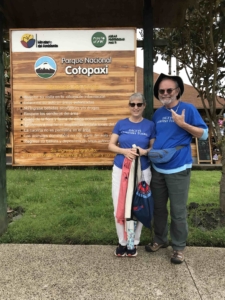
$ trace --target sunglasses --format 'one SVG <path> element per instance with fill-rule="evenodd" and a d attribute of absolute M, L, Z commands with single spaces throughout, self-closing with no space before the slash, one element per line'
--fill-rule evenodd
<path fill-rule="evenodd" d="M 139 107 L 143 107 L 141 106 L 145 103 L 129 103 L 130 108 L 131 107 L 135 107 L 135 106 Z"/>
<path fill-rule="evenodd" d="M 159 94 L 163 95 L 165 92 L 170 95 L 171 94 L 173 90 L 177 89 L 179 87 L 174 88 L 172 89 L 173 88 L 165 89 L 159 89 L 158 93 L 159 91 Z"/>

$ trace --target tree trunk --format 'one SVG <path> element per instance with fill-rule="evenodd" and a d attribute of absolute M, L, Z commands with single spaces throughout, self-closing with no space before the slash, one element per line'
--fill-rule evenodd
<path fill-rule="evenodd" d="M 7 208 L 6 199 L 6 151 L 5 124 L 5 86 L 4 77 L 3 54 L 3 16 L 1 12 L 0 15 L 0 69 L 0 235 L 4 233 L 6 231 L 8 224 Z M 3 0 L 0 0 L 0 6 L 3 7 Z"/>
<path fill-rule="evenodd" d="M 225 212 L 225 144 L 223 143 L 220 149 L 221 149 L 222 159 L 221 158 L 222 168 L 222 174 L 220 184 L 220 208 L 222 212 Z"/>

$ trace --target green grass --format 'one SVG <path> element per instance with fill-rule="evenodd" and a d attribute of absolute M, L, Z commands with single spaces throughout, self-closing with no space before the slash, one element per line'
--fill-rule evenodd
<path fill-rule="evenodd" d="M 66 244 L 117 244 L 117 239 L 113 214 L 113 208 L 111 196 L 111 170 L 102 170 L 91 168 L 81 170 L 73 169 L 7 169 L 7 198 L 8 206 L 13 209 L 17 209 L 22 208 L 24 211 L 21 218 L 10 223 L 7 232 L 0 237 L 0 243 L 43 243 Z M 193 202 L 201 204 L 213 203 L 213 207 L 219 208 L 219 183 L 221 175 L 221 171 L 192 171 L 191 183 L 189 195 L 189 203 Z M 191 218 L 188 219 L 189 225 L 189 230 L 188 245 L 209 246 L 209 245 L 220 246 L 225 246 L 224 235 L 225 237 L 225 228 L 219 227 L 214 230 L 206 231 L 200 229 L 192 226 Z M 148 229 L 144 228 L 142 233 L 141 244 L 147 244 L 151 239 L 151 233 Z"/>

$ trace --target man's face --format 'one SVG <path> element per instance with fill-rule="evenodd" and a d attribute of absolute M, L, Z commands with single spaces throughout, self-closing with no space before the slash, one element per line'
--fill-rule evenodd
<path fill-rule="evenodd" d="M 159 85 L 158 95 L 159 99 L 163 105 L 168 105 L 173 102 L 177 100 L 177 96 L 179 93 L 179 88 L 177 84 L 177 83 L 170 79 L 166 79 L 162 81 L 161 81 Z"/>

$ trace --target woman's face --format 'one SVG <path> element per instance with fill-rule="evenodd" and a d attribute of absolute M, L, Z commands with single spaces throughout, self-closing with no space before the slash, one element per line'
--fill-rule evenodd
<path fill-rule="evenodd" d="M 138 98 L 135 98 L 129 101 L 129 103 L 130 111 L 132 116 L 136 118 L 139 117 L 141 117 L 145 108 L 145 104 L 142 100 Z"/>

